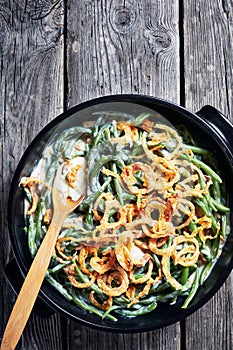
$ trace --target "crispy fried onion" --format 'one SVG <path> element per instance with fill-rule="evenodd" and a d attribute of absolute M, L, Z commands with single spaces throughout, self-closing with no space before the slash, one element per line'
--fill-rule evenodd
<path fill-rule="evenodd" d="M 149 241 L 149 247 L 150 251 L 151 251 L 157 255 L 162 256 L 166 254 L 171 252 L 171 247 L 163 246 L 166 244 L 169 237 L 167 236 L 160 238 L 151 238 Z"/>
<path fill-rule="evenodd" d="M 67 261 L 67 260 L 71 260 L 76 256 L 77 252 L 78 246 L 73 248 L 74 251 L 75 249 L 75 253 L 71 255 L 67 255 L 65 252 L 66 245 L 71 244 L 69 243 L 75 242 L 75 237 L 65 236 L 60 238 L 56 241 L 55 247 L 57 251 L 57 252 L 63 259 Z M 64 244 L 63 246 L 61 245 Z"/>
<path fill-rule="evenodd" d="M 70 187 L 75 188 L 77 187 L 76 183 L 78 170 L 80 170 L 82 166 L 79 164 L 77 165 L 76 165 L 67 173 L 66 178 L 67 181 Z"/>
<path fill-rule="evenodd" d="M 51 190 L 50 186 L 48 185 L 43 181 L 37 178 L 33 177 L 23 177 L 20 183 L 21 186 L 26 187 L 27 187 L 31 195 L 32 200 L 31 207 L 29 210 L 27 210 L 26 214 L 29 215 L 33 214 L 36 210 L 38 204 L 39 198 L 38 194 L 36 193 L 36 189 L 39 184 L 41 184 L 46 187 L 49 189 L 47 190 Z"/>
<path fill-rule="evenodd" d="M 156 238 L 161 237 L 168 235 L 174 234 L 175 229 L 171 222 L 172 217 L 174 211 L 171 199 L 168 199 L 167 202 L 157 200 L 157 201 L 154 200 L 149 203 L 145 209 L 145 214 L 146 222 L 150 222 L 151 224 L 151 229 L 146 231 L 145 232 L 146 235 L 152 238 Z M 153 220 L 153 223 L 150 221 Z"/>
<path fill-rule="evenodd" d="M 108 271 L 103 274 L 98 276 L 97 279 L 97 283 L 98 285 L 106 295 L 111 296 L 119 296 L 127 291 L 129 284 L 129 280 L 126 272 L 123 268 L 118 265 L 115 265 L 114 270 L 112 270 Z"/>
<path fill-rule="evenodd" d="M 88 288 L 94 283 L 96 278 L 94 273 L 90 275 L 90 280 L 86 282 L 81 282 L 77 281 L 77 273 L 75 267 L 76 266 L 74 263 L 64 267 L 63 269 L 72 285 L 77 288 Z"/>
<path fill-rule="evenodd" d="M 90 247 L 86 246 L 81 249 L 78 258 L 78 263 L 79 261 L 81 271 L 85 273 L 86 274 L 91 275 L 91 274 L 90 270 L 86 267 L 86 260 L 88 256 L 93 255 L 95 257 L 97 257 L 98 252 L 97 248 L 93 247 Z"/>
<path fill-rule="evenodd" d="M 139 267 L 145 265 L 151 258 L 150 254 L 146 253 L 143 252 L 140 248 L 135 245 L 133 241 L 134 239 L 133 233 L 129 231 L 125 231 L 121 233 L 120 232 L 118 239 L 115 249 L 116 258 L 119 264 L 127 271 L 131 271 L 134 265 Z"/>
<path fill-rule="evenodd" d="M 156 238 L 163 237 L 169 235 L 173 235 L 175 231 L 174 227 L 171 222 L 167 222 L 164 218 L 162 218 L 155 222 L 155 223 L 151 230 L 147 231 L 146 234 L 148 236 L 152 238 Z"/>
<path fill-rule="evenodd" d="M 158 190 L 165 192 L 167 190 L 171 190 L 173 185 L 177 182 L 179 181 L 180 177 L 179 170 L 178 168 L 169 157 L 158 156 L 158 155 L 153 153 L 153 151 L 148 148 L 146 137 L 147 133 L 145 132 L 142 136 L 142 146 L 146 155 L 152 162 L 152 168 L 155 169 L 154 173 L 159 180 L 160 178 L 160 181 L 158 181 Z"/>
<path fill-rule="evenodd" d="M 89 299 L 93 305 L 100 309 L 105 311 L 109 309 L 112 305 L 113 300 L 112 296 L 109 296 L 108 299 L 101 303 L 96 300 L 94 294 L 96 293 L 93 291 L 91 291 L 89 297 Z"/>
<path fill-rule="evenodd" d="M 166 125 L 162 124 L 156 124 L 156 128 L 160 130 L 165 130 L 168 134 L 172 136 L 173 140 L 172 140 L 176 147 L 172 146 L 173 150 L 167 156 L 167 158 L 171 159 L 175 157 L 175 156 L 182 147 L 182 139 L 178 134 L 175 129 L 172 128 Z"/>
<path fill-rule="evenodd" d="M 124 133 L 124 135 L 119 137 L 113 138 L 112 137 L 111 141 L 120 143 L 121 144 L 126 144 L 134 142 L 138 142 L 139 137 L 138 133 L 138 129 L 131 124 L 125 121 L 120 121 L 118 122 L 117 123 L 117 129 Z"/>
<path fill-rule="evenodd" d="M 154 122 L 151 121 L 147 119 L 146 119 L 139 125 L 140 127 L 140 128 L 148 132 L 152 132 L 154 126 Z"/>
<path fill-rule="evenodd" d="M 220 228 L 220 224 L 218 222 L 218 226 L 216 231 L 214 235 L 213 234 L 214 232 L 212 228 L 212 220 L 211 218 L 204 215 L 205 216 L 199 217 L 201 218 L 196 218 L 195 223 L 197 224 L 197 228 L 190 234 L 186 233 L 184 234 L 188 237 L 193 237 L 197 235 L 199 235 L 200 238 L 203 244 L 205 245 L 207 239 L 215 239 L 217 236 L 219 232 Z"/>
<path fill-rule="evenodd" d="M 159 176 L 159 174 L 155 173 L 153 169 L 150 165 L 140 162 L 135 162 L 130 165 L 124 167 L 122 171 L 121 176 L 129 191 L 134 194 L 147 194 L 151 192 L 152 190 L 161 189 L 161 187 L 165 185 L 163 177 Z M 140 187 L 138 181 L 134 175 L 139 171 L 143 173 L 142 174 L 141 178 L 142 184 L 141 183 Z"/>
<path fill-rule="evenodd" d="M 127 212 L 125 207 L 122 207 L 118 200 L 114 199 L 113 195 L 110 193 L 102 193 L 97 199 L 94 205 L 93 211 L 94 217 L 95 215 L 96 220 L 100 221 L 100 226 L 101 226 L 106 229 L 115 228 L 120 227 L 126 220 L 126 214 Z M 112 210 L 117 211 L 118 221 L 114 221 L 113 223 L 109 222 L 109 217 L 110 213 Z M 104 208 L 99 208 L 100 204 L 100 203 L 103 198 L 104 200 Z M 98 213 L 102 210 L 103 214 L 102 216 Z M 98 230 L 98 225 L 97 228 Z"/>
<path fill-rule="evenodd" d="M 182 171 L 182 167 L 184 167 L 186 172 L 188 171 L 189 172 L 189 176 L 175 184 L 175 190 L 178 194 L 179 192 L 179 197 L 190 197 L 194 196 L 195 197 L 200 198 L 205 194 L 207 193 L 212 182 L 211 178 L 208 176 L 203 174 L 203 172 L 195 165 L 187 161 L 183 160 L 176 160 L 176 165 L 180 166 L 180 171 Z M 198 180 L 200 178 L 205 185 L 204 189 L 203 187 L 202 189 Z"/>
<path fill-rule="evenodd" d="M 130 270 L 129 275 L 130 282 L 136 284 L 142 284 L 148 281 L 148 280 L 151 276 L 153 269 L 153 263 L 151 259 L 148 262 L 148 270 L 144 275 L 143 277 L 136 279 L 134 276 L 134 271 L 132 270 Z"/>
<path fill-rule="evenodd" d="M 130 251 L 132 247 L 133 243 L 133 236 L 131 232 L 129 231 L 125 231 L 121 233 L 120 232 L 119 237 L 117 243 L 115 247 L 116 258 L 118 262 L 126 271 L 130 271 L 132 269 L 133 265 L 132 259 L 131 258 Z"/>
<path fill-rule="evenodd" d="M 94 283 L 96 278 L 95 275 L 90 275 L 90 280 L 87 282 L 78 282 L 75 277 L 76 276 L 70 275 L 68 275 L 68 278 L 72 285 L 77 288 L 88 288 Z"/>
<path fill-rule="evenodd" d="M 199 245 L 197 239 L 194 237 L 179 236 L 174 238 L 171 245 L 163 249 L 159 249 L 156 245 L 156 240 L 150 240 L 149 245 L 150 249 L 158 255 L 162 255 L 161 265 L 162 267 L 162 271 L 166 279 L 170 285 L 176 289 L 182 289 L 182 285 L 171 275 L 169 265 L 170 267 L 170 261 L 171 257 L 174 261 L 174 264 L 178 264 L 184 266 L 193 266 L 198 261 L 199 253 Z"/>
<path fill-rule="evenodd" d="M 177 198 L 176 209 L 173 216 L 175 216 L 182 219 L 187 217 L 187 219 L 181 223 L 179 219 L 178 218 L 179 223 L 176 225 L 174 225 L 177 231 L 189 225 L 190 222 L 195 219 L 195 208 L 194 204 L 190 201 L 186 199 L 182 198 L 179 198 L 178 200 Z"/>
<path fill-rule="evenodd" d="M 171 252 L 169 249 L 166 251 L 167 252 L 163 254 L 161 262 L 162 270 L 163 273 L 167 281 L 173 288 L 178 289 L 176 290 L 182 289 L 182 285 L 171 275 L 169 265 L 170 267 L 170 256 Z"/>
<path fill-rule="evenodd" d="M 130 308 L 132 305 L 137 303 L 138 301 L 139 303 L 139 299 L 147 295 L 149 295 L 148 294 L 150 290 L 152 285 L 156 284 L 162 277 L 162 274 L 161 269 L 159 269 L 157 277 L 155 279 L 149 278 L 146 284 L 141 292 L 139 292 L 135 297 L 135 293 L 134 292 L 133 297 L 129 298 L 131 301 L 132 302 L 127 305 L 127 308 Z M 135 287 L 132 285 L 130 285 L 129 288 L 132 286 Z M 128 295 L 131 296 L 131 294 Z"/>
<path fill-rule="evenodd" d="M 195 237 L 191 237 L 179 236 L 180 237 L 175 237 L 173 241 L 174 249 L 171 255 L 174 261 L 175 266 L 176 265 L 178 264 L 184 266 L 192 266 L 197 262 L 199 255 L 199 245 L 197 240 Z M 182 245 L 181 247 L 179 246 Z"/>
<path fill-rule="evenodd" d="M 154 280 L 153 279 L 149 279 L 141 292 L 139 292 L 135 298 L 127 305 L 127 308 L 129 308 L 134 304 L 138 303 L 140 298 L 142 298 L 142 297 L 147 295 L 148 294 L 150 290 L 152 285 L 154 284 Z"/>
<path fill-rule="evenodd" d="M 52 209 L 50 208 L 48 209 L 46 209 L 43 219 L 43 222 L 48 225 L 50 224 L 52 217 Z"/>
<path fill-rule="evenodd" d="M 152 139 L 147 142 L 147 132 L 144 132 L 142 136 L 142 146 L 145 153 L 148 157 L 150 159 L 156 164 L 158 164 L 158 158 L 157 154 L 154 154 L 154 151 L 157 151 L 158 147 L 156 146 L 160 146 L 160 144 L 164 142 L 169 142 L 170 138 L 169 134 L 165 132 L 159 133 L 161 134 L 155 133 L 151 133 L 150 136 Z M 175 157 L 182 146 L 182 143 L 180 138 L 176 131 L 164 125 L 162 127 L 166 128 L 167 130 L 169 129 L 173 135 L 175 140 L 176 145 L 172 152 L 168 153 L 166 157 L 167 159 L 171 159 L 175 158 Z M 160 127 L 159 125 L 156 125 L 156 127 Z"/>
<path fill-rule="evenodd" d="M 106 255 L 101 258 L 97 256 L 91 258 L 90 261 L 90 266 L 96 271 L 100 274 L 103 274 L 113 268 L 114 265 L 116 260 L 115 259 L 115 252 L 114 250 L 110 250 Z"/>
<path fill-rule="evenodd" d="M 127 299 L 128 298 L 130 300 L 134 299 L 135 296 L 136 288 L 132 283 L 131 286 L 130 284 L 126 292 Z"/>

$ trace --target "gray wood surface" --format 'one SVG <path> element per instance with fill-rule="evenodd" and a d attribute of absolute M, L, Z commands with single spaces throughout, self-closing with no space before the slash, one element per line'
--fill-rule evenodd
<path fill-rule="evenodd" d="M 98 96 L 119 93 L 140 93 L 164 98 L 184 105 L 192 111 L 196 111 L 205 104 L 211 104 L 220 109 L 232 122 L 232 87 L 233 83 L 232 70 L 232 45 L 233 2 L 226 0 L 186 0 L 182 1 L 174 0 L 161 1 L 153 0 L 64 0 L 0 0 L 0 75 L 1 86 L 0 93 L 1 141 L 0 200 L 1 222 L 0 269 L 0 338 L 2 334 L 15 298 L 4 273 L 4 267 L 12 257 L 12 253 L 7 228 L 7 199 L 11 180 L 19 160 L 29 143 L 43 126 L 64 110 L 76 104 Z M 115 334 L 96 331 L 80 325 L 57 314 L 45 319 L 33 314 L 30 318 L 17 349 L 29 350 L 120 349 L 157 349 L 162 350 L 175 349 L 188 350 L 203 349 L 208 350 L 233 349 L 232 319 L 233 315 L 233 280 L 231 275 L 219 292 L 201 309 L 184 321 L 157 331 L 139 334 Z"/>

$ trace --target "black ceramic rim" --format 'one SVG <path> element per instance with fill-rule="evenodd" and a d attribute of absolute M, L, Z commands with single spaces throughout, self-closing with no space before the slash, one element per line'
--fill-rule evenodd
<path fill-rule="evenodd" d="M 61 114 L 46 125 L 32 141 L 24 153 L 17 167 L 12 180 L 9 196 L 8 205 L 8 226 L 12 245 L 16 260 L 23 277 L 27 274 L 27 269 L 21 256 L 13 233 L 13 228 L 11 224 L 13 219 L 12 206 L 14 198 L 15 192 L 19 184 L 19 178 L 21 170 L 26 163 L 29 154 L 40 139 L 44 135 L 52 128 L 75 113 L 98 104 L 116 102 L 125 102 L 146 105 L 146 103 L 156 104 L 154 106 L 163 106 L 182 114 L 209 130 L 213 136 L 225 149 L 231 159 L 232 157 L 233 150 L 229 149 L 227 143 L 223 140 L 221 138 L 216 130 L 212 128 L 208 121 L 180 106 L 174 103 L 162 99 L 144 95 L 124 94 L 126 95 L 110 95 L 90 100 L 80 104 L 72 108 Z M 54 309 L 67 317 L 77 321 L 83 325 L 105 331 L 124 333 L 144 332 L 164 327 L 175 323 L 182 320 L 196 311 L 209 301 L 225 282 L 233 267 L 233 255 L 231 260 L 224 272 L 215 284 L 215 286 L 198 302 L 194 305 L 174 315 L 169 319 L 164 319 L 161 323 L 159 327 L 152 324 L 146 327 L 132 329 L 132 327 L 116 327 L 114 322 L 104 325 L 90 322 L 74 315 L 69 312 L 55 303 L 52 297 L 45 292 L 43 286 L 40 291 L 39 296 L 43 301 Z M 229 127 L 233 128 L 229 122 Z"/>

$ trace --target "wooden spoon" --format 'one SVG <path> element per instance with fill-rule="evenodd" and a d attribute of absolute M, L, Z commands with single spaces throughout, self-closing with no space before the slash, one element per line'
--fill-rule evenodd
<path fill-rule="evenodd" d="M 62 194 L 57 188 L 55 184 L 52 191 L 53 207 L 53 215 L 51 223 L 47 232 L 39 248 L 24 282 L 14 306 L 7 324 L 3 337 L 1 345 L 1 350 L 14 350 L 21 336 L 30 314 L 38 294 L 48 268 L 55 244 L 59 233 L 66 217 L 80 204 L 84 197 L 83 194 L 77 201 L 73 201 L 68 198 L 65 200 Z"/>

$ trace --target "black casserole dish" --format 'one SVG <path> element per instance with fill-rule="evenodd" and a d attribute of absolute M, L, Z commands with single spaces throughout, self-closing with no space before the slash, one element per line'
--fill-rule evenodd
<path fill-rule="evenodd" d="M 97 316 L 84 311 L 68 301 L 46 282 L 42 286 L 39 297 L 43 302 L 64 315 L 85 325 L 106 331 L 121 332 L 141 332 L 160 328 L 181 320 L 198 309 L 214 295 L 225 281 L 233 266 L 233 219 L 232 215 L 233 207 L 232 185 L 233 181 L 233 127 L 222 114 L 210 106 L 205 106 L 198 113 L 194 114 L 183 108 L 170 102 L 148 96 L 132 95 L 116 95 L 95 99 L 81 104 L 71 109 L 59 116 L 46 126 L 36 137 L 25 152 L 17 168 L 12 182 L 9 199 L 8 217 L 10 236 L 16 261 L 22 275 L 25 276 L 31 264 L 31 258 L 26 237 L 23 229 L 25 225 L 24 204 L 24 195 L 22 190 L 19 186 L 20 181 L 23 176 L 28 176 L 40 157 L 45 146 L 53 133 L 57 132 L 89 119 L 89 115 L 95 111 L 116 109 L 123 112 L 136 111 L 143 111 L 146 107 L 161 114 L 173 125 L 184 124 L 192 133 L 193 137 L 197 140 L 199 145 L 211 150 L 218 162 L 221 175 L 226 187 L 227 199 L 227 204 L 231 211 L 229 220 L 231 229 L 219 258 L 206 282 L 199 288 L 197 293 L 187 309 L 182 309 L 179 302 L 173 305 L 169 305 L 165 303 L 159 305 L 155 310 L 148 314 L 133 319 L 121 318 L 116 322 L 101 319 Z"/>

